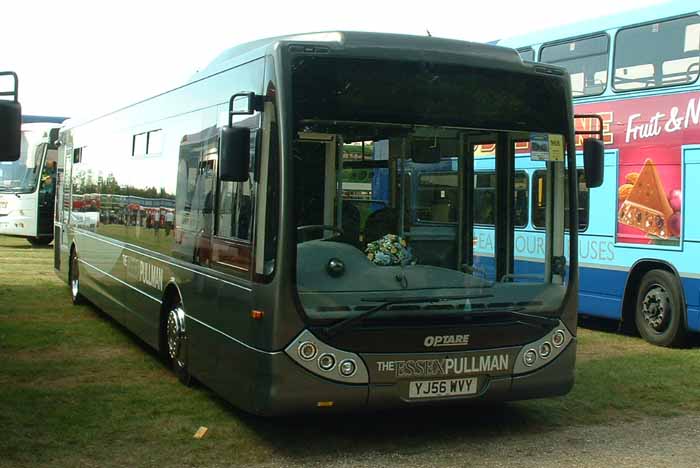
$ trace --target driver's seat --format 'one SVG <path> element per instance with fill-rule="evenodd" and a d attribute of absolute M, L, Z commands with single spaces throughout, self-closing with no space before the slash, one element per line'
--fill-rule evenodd
<path fill-rule="evenodd" d="M 360 242 L 360 230 L 361 216 L 360 211 L 355 204 L 343 200 L 342 209 L 342 217 L 341 226 L 343 233 L 337 240 L 354 246 L 359 248 Z"/>
<path fill-rule="evenodd" d="M 398 232 L 398 227 L 399 219 L 397 209 L 386 207 L 375 211 L 368 216 L 365 226 L 365 231 L 364 242 L 368 244 L 383 237 L 384 235 Z"/>

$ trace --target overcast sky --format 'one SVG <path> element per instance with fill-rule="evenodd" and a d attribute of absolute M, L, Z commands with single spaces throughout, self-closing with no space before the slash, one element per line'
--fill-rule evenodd
<path fill-rule="evenodd" d="M 186 2 L 153 0 L 90 1 L 64 0 L 59 1 L 3 0 L 0 35 L 0 70 L 14 70 L 20 75 L 20 99 L 25 114 L 59 115 L 85 117 L 112 110 L 177 86 L 226 48 L 255 39 L 282 34 L 326 30 L 358 30 L 425 35 L 427 29 L 435 36 L 483 42 L 547 28 L 576 21 L 659 3 L 659 0 L 603 0 L 457 1 L 434 0 L 417 2 L 372 0 L 230 1 L 191 0 Z"/>

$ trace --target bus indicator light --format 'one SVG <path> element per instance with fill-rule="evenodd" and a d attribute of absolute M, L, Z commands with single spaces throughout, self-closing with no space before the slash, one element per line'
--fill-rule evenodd
<path fill-rule="evenodd" d="M 533 349 L 529 349 L 523 356 L 523 360 L 525 365 L 529 367 L 534 365 L 537 359 L 537 352 Z"/>
<path fill-rule="evenodd" d="M 341 362 L 339 366 L 339 370 L 341 374 L 346 377 L 353 376 L 357 368 L 355 362 L 351 359 L 346 359 Z"/>

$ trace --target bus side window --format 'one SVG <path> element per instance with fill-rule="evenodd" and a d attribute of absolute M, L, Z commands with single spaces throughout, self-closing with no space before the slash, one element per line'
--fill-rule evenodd
<path fill-rule="evenodd" d="M 418 178 L 418 184 L 416 198 L 416 222 L 422 222 L 447 223 L 453 223 L 457 221 L 457 207 L 459 198 L 458 193 L 458 174 L 454 171 L 448 172 L 433 172 L 420 174 Z"/>
<path fill-rule="evenodd" d="M 254 201 L 253 197 L 254 189 L 253 172 L 256 156 L 255 151 L 256 131 L 251 131 L 251 156 L 249 160 L 251 165 L 249 169 L 251 173 L 247 181 L 241 182 L 219 181 L 219 194 L 217 218 L 217 235 L 222 237 L 233 238 L 250 241 L 251 237 Z"/>
<path fill-rule="evenodd" d="M 495 214 L 496 176 L 495 172 L 477 172 L 475 175 L 474 207 L 475 205 L 474 223 L 479 224 L 493 226 L 495 221 Z M 514 183 L 515 187 L 513 208 L 514 212 L 514 225 L 521 228 L 527 226 L 527 217 L 528 179 L 526 171 L 516 171 L 514 178 Z"/>
<path fill-rule="evenodd" d="M 571 76 L 572 97 L 590 96 L 602 94 L 605 90 L 608 78 L 609 39 L 607 33 L 590 37 L 580 38 L 543 46 L 540 52 L 540 62 L 558 65 L 566 68 Z"/>
<path fill-rule="evenodd" d="M 546 172 L 543 170 L 534 171 L 532 182 L 532 223 L 535 228 L 545 228 L 546 206 Z M 578 184 L 578 209 L 579 231 L 585 231 L 589 223 L 589 190 L 585 184 L 584 172 L 581 168 L 577 170 Z M 565 219 L 565 228 L 569 229 L 569 200 L 568 191 L 565 194 L 565 208 L 566 212 Z M 565 185 L 568 184 L 568 173 L 566 179 Z"/>
<path fill-rule="evenodd" d="M 668 86 L 695 82 L 700 74 L 700 15 L 693 16 L 623 29 L 618 32 L 614 57 L 614 75 L 613 86 L 616 91 L 623 91 Z"/>

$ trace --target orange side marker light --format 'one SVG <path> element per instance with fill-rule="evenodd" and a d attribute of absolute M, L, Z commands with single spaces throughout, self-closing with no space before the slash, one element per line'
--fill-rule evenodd
<path fill-rule="evenodd" d="M 254 310 L 256 309 L 250 311 L 250 317 L 255 320 L 261 320 L 264 316 L 264 311 L 260 310 Z"/>

